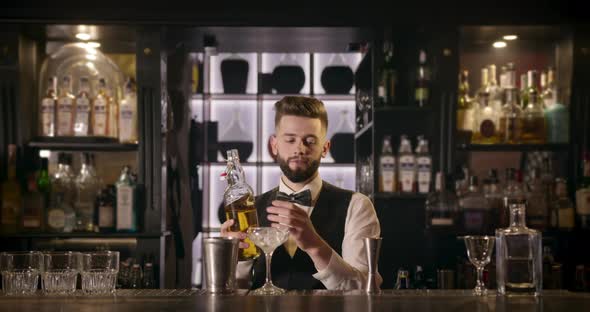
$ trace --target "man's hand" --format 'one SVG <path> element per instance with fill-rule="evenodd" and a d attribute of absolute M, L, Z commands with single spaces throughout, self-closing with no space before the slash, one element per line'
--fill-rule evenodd
<path fill-rule="evenodd" d="M 231 219 L 226 221 L 221 225 L 221 236 L 224 237 L 234 237 L 240 239 L 239 247 L 243 249 L 245 249 L 249 247 L 249 243 L 243 241 L 246 239 L 247 235 L 246 233 L 240 232 L 233 232 L 231 231 L 231 227 L 234 223 L 234 219 Z"/>
<path fill-rule="evenodd" d="M 272 222 L 272 226 L 280 228 L 288 225 L 290 234 L 299 248 L 309 254 L 318 270 L 320 270 L 328 265 L 332 251 L 330 247 L 317 233 L 309 217 L 307 212 L 290 202 L 275 200 L 270 207 L 267 207 L 268 216 L 268 220 Z"/>

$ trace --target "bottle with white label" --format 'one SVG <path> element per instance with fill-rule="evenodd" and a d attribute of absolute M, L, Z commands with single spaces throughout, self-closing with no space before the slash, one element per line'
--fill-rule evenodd
<path fill-rule="evenodd" d="M 137 99 L 134 82 L 132 78 L 129 78 L 125 86 L 124 97 L 119 106 L 119 141 L 122 143 L 137 143 L 138 139 L 137 132 Z"/>
<path fill-rule="evenodd" d="M 418 182 L 417 187 L 419 193 L 426 194 L 430 193 L 430 189 L 432 174 L 432 158 L 429 152 L 428 147 L 428 141 L 422 136 L 418 136 L 418 145 L 416 149 L 416 162 L 417 178 Z"/>
<path fill-rule="evenodd" d="M 119 117 L 119 104 L 117 100 L 116 94 L 116 90 L 113 86 L 109 86 L 106 92 L 108 100 L 109 105 L 108 114 L 108 123 L 109 127 L 107 132 L 109 137 L 117 139 L 119 135 L 119 125 L 118 121 Z"/>
<path fill-rule="evenodd" d="M 73 134 L 74 102 L 75 98 L 72 92 L 71 76 L 63 76 L 62 82 L 57 103 L 57 136 L 70 136 Z"/>
<path fill-rule="evenodd" d="M 405 134 L 401 136 L 399 151 L 398 153 L 399 169 L 400 191 L 403 193 L 411 193 L 415 192 L 416 176 L 416 158 L 412 150 L 411 143 Z"/>
<path fill-rule="evenodd" d="M 109 98 L 107 94 L 107 87 L 105 78 L 100 78 L 98 85 L 98 91 L 93 103 L 92 116 L 92 127 L 94 136 L 108 136 L 109 104 Z"/>
<path fill-rule="evenodd" d="M 117 199 L 116 200 L 116 230 L 119 231 L 133 232 L 137 231 L 136 195 L 136 186 L 131 176 L 130 170 L 130 166 L 125 166 L 116 184 Z"/>
<path fill-rule="evenodd" d="M 50 137 L 55 135 L 55 114 L 57 99 L 57 77 L 54 76 L 49 78 L 47 90 L 45 95 L 41 102 L 40 110 L 41 114 L 40 122 L 41 124 L 41 135 Z"/>
<path fill-rule="evenodd" d="M 91 106 L 90 95 L 90 86 L 89 81 L 87 77 L 81 77 L 79 84 L 79 92 L 75 99 L 74 136 L 87 136 L 89 131 L 90 115 Z"/>
<path fill-rule="evenodd" d="M 393 192 L 397 191 L 396 163 L 396 158 L 392 151 L 391 141 L 391 137 L 388 135 L 386 135 L 383 140 L 382 151 L 379 161 L 379 192 Z"/>

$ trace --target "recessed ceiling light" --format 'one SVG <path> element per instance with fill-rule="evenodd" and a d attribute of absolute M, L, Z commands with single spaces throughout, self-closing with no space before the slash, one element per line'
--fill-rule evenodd
<path fill-rule="evenodd" d="M 503 36 L 503 39 L 506 40 L 514 40 L 518 39 L 518 36 L 516 35 L 507 35 Z"/>
<path fill-rule="evenodd" d="M 493 47 L 496 48 L 505 48 L 507 45 L 507 43 L 503 41 L 497 41 L 493 43 Z"/>
<path fill-rule="evenodd" d="M 75 36 L 77 39 L 87 41 L 85 40 L 89 40 L 91 38 L 90 34 L 86 33 L 77 33 Z"/>
<path fill-rule="evenodd" d="M 98 48 L 102 45 L 100 43 L 96 42 L 87 42 L 87 46 L 91 48 Z"/>

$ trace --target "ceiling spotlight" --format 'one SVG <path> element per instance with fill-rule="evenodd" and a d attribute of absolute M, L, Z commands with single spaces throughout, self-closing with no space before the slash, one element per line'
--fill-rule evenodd
<path fill-rule="evenodd" d="M 87 46 L 91 48 L 98 48 L 102 45 L 100 43 L 96 42 L 87 42 Z"/>
<path fill-rule="evenodd" d="M 506 40 L 514 40 L 518 39 L 518 36 L 516 35 L 507 35 L 503 36 L 503 39 Z"/>
<path fill-rule="evenodd" d="M 497 41 L 493 43 L 493 47 L 496 48 L 505 48 L 507 45 L 507 43 L 503 41 Z"/>
<path fill-rule="evenodd" d="M 91 38 L 90 34 L 86 33 L 77 33 L 75 36 L 77 39 L 85 41 L 89 40 Z"/>

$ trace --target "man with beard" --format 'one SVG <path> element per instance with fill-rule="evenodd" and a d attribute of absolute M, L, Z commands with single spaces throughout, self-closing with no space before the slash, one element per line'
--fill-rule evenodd
<path fill-rule="evenodd" d="M 257 197 L 255 202 L 260 226 L 288 226 L 290 234 L 288 241 L 281 247 L 277 248 L 273 255 L 271 273 L 274 285 L 287 289 L 359 289 L 364 287 L 368 273 L 368 268 L 363 239 L 367 237 L 379 237 L 380 227 L 372 202 L 364 195 L 336 187 L 322 180 L 318 172 L 321 158 L 326 157 L 330 147 L 330 142 L 326 137 L 328 125 L 327 113 L 322 102 L 313 98 L 294 96 L 286 96 L 275 104 L 275 134 L 271 138 L 271 150 L 279 164 L 282 174 L 277 187 Z M 237 279 L 249 280 L 252 288 L 258 288 L 264 283 L 265 269 L 264 254 L 257 259 L 249 262 L 239 262 Z M 245 239 L 246 234 L 237 232 L 229 232 L 229 227 L 233 224 L 233 220 L 228 220 L 221 225 L 222 236 L 230 236 Z M 240 242 L 241 248 L 248 245 L 244 242 Z"/>

